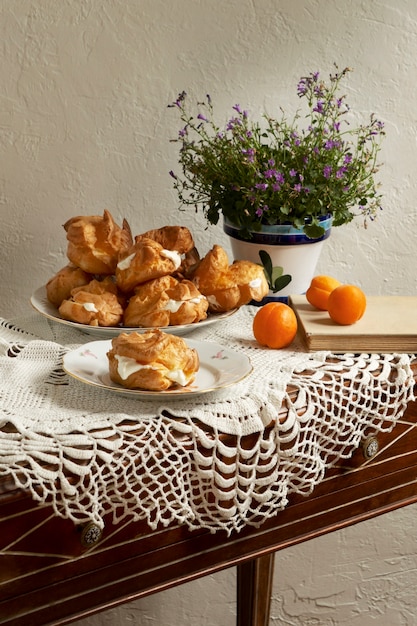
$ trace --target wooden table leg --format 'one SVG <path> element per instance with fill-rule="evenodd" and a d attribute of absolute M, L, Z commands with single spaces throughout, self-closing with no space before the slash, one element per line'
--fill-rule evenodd
<path fill-rule="evenodd" d="M 237 619 L 236 626 L 269 626 L 270 608 L 273 577 L 275 553 L 271 553 L 243 563 L 237 566 Z"/>

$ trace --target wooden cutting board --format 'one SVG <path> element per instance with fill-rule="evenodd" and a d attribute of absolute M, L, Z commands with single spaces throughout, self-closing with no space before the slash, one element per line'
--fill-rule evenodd
<path fill-rule="evenodd" d="M 339 325 L 332 321 L 326 311 L 319 311 L 309 304 L 304 295 L 291 295 L 288 302 L 293 308 L 297 316 L 299 325 L 299 332 L 306 346 L 309 351 L 328 350 L 335 352 L 379 352 L 392 353 L 396 352 L 417 353 L 417 296 L 367 296 L 367 306 L 364 316 L 357 323 L 347 326 Z"/>

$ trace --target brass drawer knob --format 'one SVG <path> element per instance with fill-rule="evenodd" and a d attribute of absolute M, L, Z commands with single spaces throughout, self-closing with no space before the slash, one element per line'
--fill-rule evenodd
<path fill-rule="evenodd" d="M 102 533 L 102 529 L 98 525 L 93 522 L 89 522 L 83 529 L 81 535 L 81 544 L 85 547 L 90 547 L 96 544 L 101 539 Z"/>
<path fill-rule="evenodd" d="M 368 460 L 371 459 L 376 456 L 376 455 L 379 451 L 379 445 L 378 441 L 376 437 L 373 436 L 368 438 L 364 441 L 362 445 L 363 453 L 364 457 Z"/>

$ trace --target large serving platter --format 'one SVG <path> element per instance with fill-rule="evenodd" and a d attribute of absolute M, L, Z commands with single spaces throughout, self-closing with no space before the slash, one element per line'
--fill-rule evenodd
<path fill-rule="evenodd" d="M 65 354 L 63 360 L 63 369 L 71 376 L 84 384 L 102 388 L 111 392 L 128 396 L 148 399 L 188 397 L 221 390 L 233 385 L 247 377 L 253 369 L 250 360 L 246 355 L 238 353 L 214 342 L 195 341 L 187 338 L 187 345 L 191 348 L 196 349 L 199 355 L 200 365 L 194 382 L 186 387 L 177 386 L 165 391 L 149 391 L 136 389 L 132 390 L 122 387 L 110 379 L 107 353 L 111 347 L 111 340 L 91 341 Z"/>
<path fill-rule="evenodd" d="M 137 332 L 142 333 L 151 329 L 143 327 L 126 327 L 122 326 L 110 327 L 95 327 L 66 320 L 61 317 L 56 307 L 49 302 L 47 298 L 45 285 L 35 290 L 31 297 L 31 304 L 36 311 L 47 318 L 64 325 L 70 326 L 88 335 L 98 338 L 111 338 L 118 335 L 122 332 Z M 170 334 L 181 336 L 182 335 L 187 335 L 194 330 L 226 319 L 236 313 L 237 309 L 232 310 L 224 313 L 214 314 L 209 314 L 206 319 L 196 323 L 182 325 L 161 327 L 161 330 Z"/>

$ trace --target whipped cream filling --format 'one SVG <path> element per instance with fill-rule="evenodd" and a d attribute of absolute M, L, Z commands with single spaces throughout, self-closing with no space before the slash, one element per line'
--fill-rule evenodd
<path fill-rule="evenodd" d="M 117 264 L 117 268 L 122 271 L 127 270 L 130 266 L 132 261 L 135 256 L 136 252 L 133 253 L 122 260 Z"/>
<path fill-rule="evenodd" d="M 154 366 L 150 364 L 140 364 L 134 359 L 122 356 L 116 354 L 115 357 L 118 363 L 117 368 L 119 374 L 122 379 L 125 380 L 131 375 L 143 369 L 149 369 L 161 372 L 168 379 L 182 386 L 186 386 L 191 380 L 191 375 L 187 376 L 185 374 L 182 370 L 177 369 L 170 370 L 161 364 Z"/>
<path fill-rule="evenodd" d="M 200 297 L 191 298 L 187 300 L 182 300 L 178 301 L 171 299 L 169 299 L 166 303 L 163 308 L 163 310 L 167 310 L 172 313 L 176 313 L 185 302 L 189 302 L 195 304 L 199 304 L 200 302 L 204 297 L 205 296 L 198 296 Z"/>
<path fill-rule="evenodd" d="M 181 255 L 176 251 L 169 250 L 165 249 L 162 249 L 160 253 L 162 257 L 166 258 L 172 261 L 176 270 L 179 268 L 181 264 Z"/>
<path fill-rule="evenodd" d="M 262 281 L 260 277 L 256 278 L 249 282 L 249 287 L 253 289 L 257 289 L 261 287 Z"/>
<path fill-rule="evenodd" d="M 208 295 L 207 298 L 208 302 L 213 306 L 219 306 L 219 304 L 215 296 L 213 295 Z"/>
<path fill-rule="evenodd" d="M 171 260 L 174 265 L 175 270 L 179 268 L 181 264 L 182 260 L 181 261 L 181 256 L 177 251 L 173 251 L 165 249 L 160 251 L 161 257 Z M 129 269 L 130 265 L 131 265 L 132 261 L 136 254 L 135 252 L 118 262 L 117 268 L 122 271 Z"/>
<path fill-rule="evenodd" d="M 96 307 L 94 303 L 90 302 L 85 302 L 87 303 L 83 303 L 82 306 L 86 311 L 91 312 L 98 313 L 98 309 Z"/>

